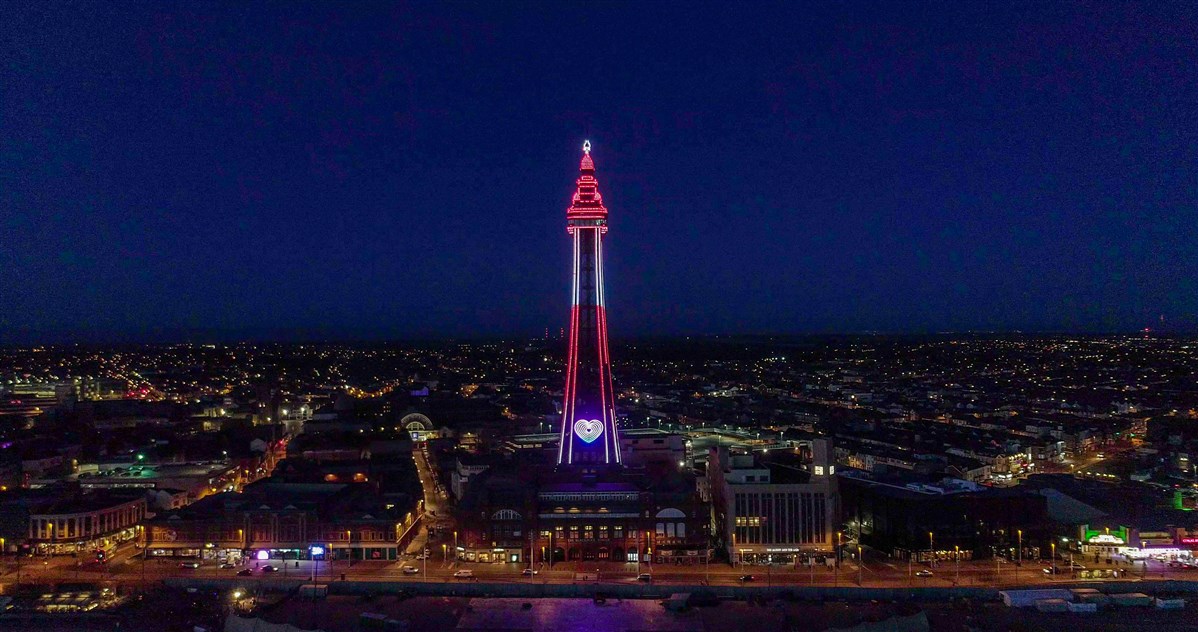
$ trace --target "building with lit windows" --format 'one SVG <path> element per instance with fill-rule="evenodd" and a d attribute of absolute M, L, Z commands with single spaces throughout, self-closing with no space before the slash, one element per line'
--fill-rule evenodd
<path fill-rule="evenodd" d="M 765 460 L 762 453 L 730 454 L 726 448 L 713 448 L 708 459 L 708 481 L 712 497 L 712 531 L 719 547 L 727 552 L 729 560 L 739 563 L 794 563 L 833 554 L 838 526 L 838 486 L 830 439 L 816 439 L 809 444 L 809 459 L 803 460 L 789 451 L 777 451 L 773 460 Z"/>
<path fill-rule="evenodd" d="M 267 479 L 246 487 L 243 493 L 222 493 L 208 497 L 177 510 L 160 513 L 146 524 L 146 545 L 149 557 L 197 558 L 234 562 L 244 559 L 267 560 L 310 559 L 313 550 L 322 551 L 320 559 L 369 560 L 396 560 L 400 546 L 413 536 L 418 519 L 414 512 L 389 507 L 370 484 L 334 483 L 284 483 Z"/>
<path fill-rule="evenodd" d="M 680 563 L 700 563 L 708 558 L 707 507 L 698 496 L 693 475 L 675 465 L 655 464 L 645 468 L 627 468 L 598 475 L 583 475 L 547 468 L 528 467 L 515 460 L 489 468 L 473 477 L 456 509 L 459 528 L 458 559 L 468 562 L 496 563 L 511 562 L 545 564 L 569 561 L 592 561 Z"/>
<path fill-rule="evenodd" d="M 88 554 L 97 551 L 111 552 L 117 545 L 137 538 L 137 526 L 146 516 L 147 505 L 144 493 L 134 490 L 99 490 L 92 492 L 78 492 L 47 503 L 34 505 L 29 512 L 27 541 L 34 553 L 55 555 L 62 554 Z"/>

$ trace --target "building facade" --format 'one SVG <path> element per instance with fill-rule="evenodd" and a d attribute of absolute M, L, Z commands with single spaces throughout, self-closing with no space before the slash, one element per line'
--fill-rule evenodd
<path fill-rule="evenodd" d="M 694 477 L 678 468 L 629 468 L 579 476 L 573 472 L 524 466 L 512 462 L 490 468 L 473 479 L 458 510 L 459 538 L 456 543 L 458 559 L 465 562 L 543 564 L 590 561 L 680 563 L 699 563 L 708 560 L 707 508 L 697 494 Z"/>
<path fill-rule="evenodd" d="M 133 540 L 138 536 L 138 525 L 146 516 L 147 505 L 144 495 L 137 492 L 130 493 L 98 491 L 78 494 L 31 510 L 29 515 L 27 541 L 34 553 L 54 555 L 63 554 L 87 554 L 99 551 L 111 552 L 121 543 Z"/>
<path fill-rule="evenodd" d="M 315 554 L 321 559 L 372 560 L 397 560 L 399 546 L 414 534 L 420 517 L 410 512 L 405 515 L 389 510 L 369 485 L 263 482 L 248 486 L 243 494 L 228 493 L 211 496 L 181 509 L 160 514 L 146 524 L 146 545 L 149 556 L 211 559 L 236 563 L 243 560 L 309 559 Z"/>
<path fill-rule="evenodd" d="M 838 529 L 838 490 L 830 439 L 816 439 L 811 444 L 811 460 L 804 471 L 787 464 L 763 462 L 752 454 L 731 455 L 724 449 L 712 449 L 708 462 L 708 477 L 712 498 L 712 530 L 717 536 L 717 543 L 727 554 L 729 560 L 738 563 L 797 563 L 822 558 L 833 553 Z"/>

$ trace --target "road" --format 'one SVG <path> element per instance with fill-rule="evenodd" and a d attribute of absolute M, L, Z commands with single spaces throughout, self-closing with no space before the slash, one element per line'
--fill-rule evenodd
<path fill-rule="evenodd" d="M 959 573 L 952 563 L 941 564 L 929 578 L 914 575 L 921 567 L 913 566 L 910 574 L 905 563 L 888 560 L 869 561 L 860 571 L 853 563 L 846 564 L 837 572 L 827 568 L 805 568 L 750 566 L 733 567 L 726 564 L 688 566 L 583 562 L 560 562 L 552 569 L 540 568 L 534 577 L 521 576 L 522 567 L 516 564 L 473 564 L 442 560 L 438 549 L 426 564 L 410 558 L 399 562 L 293 561 L 270 561 L 281 570 L 274 574 L 264 573 L 251 561 L 252 575 L 245 578 L 247 582 L 260 578 L 310 578 L 318 572 L 320 581 L 345 578 L 350 581 L 463 581 L 452 577 L 456 569 L 472 569 L 478 581 L 536 583 L 604 583 L 635 583 L 638 572 L 651 574 L 653 584 L 710 585 L 739 585 L 741 575 L 752 574 L 752 585 L 783 585 L 856 586 L 859 578 L 864 587 L 1032 586 L 1079 582 L 1068 575 L 1049 576 L 1042 572 L 1045 563 L 1025 563 L 1021 569 L 1010 563 L 997 567 L 993 561 L 961 562 Z M 84 582 L 111 581 L 130 584 L 173 577 L 236 577 L 237 569 L 220 569 L 210 564 L 197 569 L 182 568 L 177 561 L 149 560 L 143 564 L 140 558 L 115 563 L 103 568 L 95 565 L 76 567 L 70 557 L 22 564 L 22 583 Z M 1144 577 L 1141 563 L 1131 570 L 1126 565 L 1113 567 L 1126 571 L 1125 581 L 1148 579 L 1198 579 L 1198 570 L 1171 569 L 1159 562 L 1151 561 Z M 10 591 L 16 582 L 15 566 L 9 557 L 0 576 L 0 591 Z M 417 574 L 405 574 L 401 568 L 406 565 L 418 568 Z M 1108 568 L 1107 564 L 1086 564 L 1091 568 Z"/>
<path fill-rule="evenodd" d="M 413 451 L 413 458 L 423 490 L 423 499 L 425 512 L 419 531 L 407 546 L 406 552 L 412 554 L 416 553 L 429 546 L 429 527 L 436 527 L 443 531 L 452 530 L 452 521 L 450 517 L 448 494 L 430 467 L 425 444 L 419 443 Z"/>

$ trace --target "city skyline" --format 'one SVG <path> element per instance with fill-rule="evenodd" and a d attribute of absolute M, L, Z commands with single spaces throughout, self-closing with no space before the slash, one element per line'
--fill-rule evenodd
<path fill-rule="evenodd" d="M 557 7 L 533 14 L 491 6 L 436 8 L 420 13 L 386 5 L 253 7 L 241 12 L 94 4 L 73 9 L 33 3 L 15 6 L 5 27 L 20 61 L 6 68 L 0 115 L 0 206 L 0 343 L 272 339 L 313 340 L 533 337 L 560 326 L 558 305 L 569 292 L 568 245 L 530 238 L 553 230 L 564 169 L 585 137 L 602 149 L 622 240 L 608 256 L 613 338 L 665 335 L 979 331 L 1129 332 L 1148 328 L 1187 333 L 1198 330 L 1193 175 L 1195 76 L 1185 71 L 1195 16 L 1182 5 L 875 7 L 852 5 L 699 11 L 671 21 L 672 7 Z"/>

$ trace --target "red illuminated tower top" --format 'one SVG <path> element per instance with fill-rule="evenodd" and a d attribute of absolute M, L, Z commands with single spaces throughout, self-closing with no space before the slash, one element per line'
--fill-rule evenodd
<path fill-rule="evenodd" d="M 571 206 L 567 210 L 567 217 L 569 221 L 570 233 L 575 225 L 575 220 L 603 220 L 600 224 L 602 231 L 606 231 L 607 210 L 602 201 L 602 197 L 598 190 L 598 185 L 595 175 L 594 163 L 590 155 L 590 140 L 584 142 L 583 149 L 584 153 L 580 165 L 580 175 L 577 181 L 577 189 L 573 197 Z"/>

